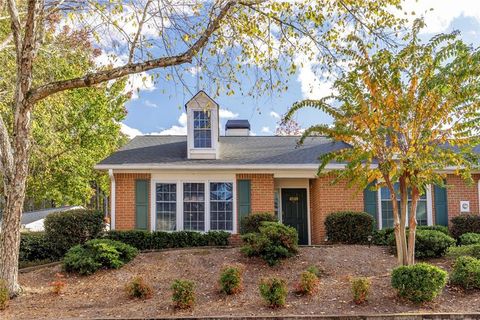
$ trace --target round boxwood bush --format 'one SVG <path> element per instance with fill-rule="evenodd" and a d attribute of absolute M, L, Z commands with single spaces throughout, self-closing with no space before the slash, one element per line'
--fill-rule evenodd
<path fill-rule="evenodd" d="M 278 221 L 274 214 L 272 213 L 264 212 L 266 213 L 260 213 L 250 214 L 242 218 L 241 223 L 240 232 L 241 234 L 254 233 L 258 233 L 262 222 L 276 222 Z"/>
<path fill-rule="evenodd" d="M 368 243 L 368 236 L 373 235 L 374 220 L 370 214 L 363 212 L 337 212 L 329 215 L 325 221 L 326 233 L 329 241 L 338 243 L 355 244 L 361 244 Z"/>
<path fill-rule="evenodd" d="M 451 219 L 451 228 L 450 230 L 453 237 L 457 239 L 462 235 L 466 233 L 480 233 L 480 215 L 462 214 Z"/>
<path fill-rule="evenodd" d="M 65 255 L 63 262 L 64 269 L 68 272 L 76 272 L 82 275 L 87 275 L 95 273 L 98 269 L 118 269 L 133 259 L 138 253 L 137 249 L 121 242 L 107 239 L 95 239 L 88 241 L 82 245 L 77 245 L 71 248 Z"/>
<path fill-rule="evenodd" d="M 20 242 L 19 260 L 22 262 L 45 261 L 45 262 L 59 260 L 59 257 L 51 242 L 47 240 L 44 232 L 24 232 L 26 233 L 21 233 Z"/>
<path fill-rule="evenodd" d="M 472 245 L 453 246 L 449 248 L 447 252 L 447 256 L 451 258 L 457 258 L 463 256 L 470 256 L 475 258 L 480 259 L 480 244 L 470 244 Z"/>
<path fill-rule="evenodd" d="M 241 249 L 243 253 L 250 257 L 254 256 L 258 256 L 265 260 L 270 266 L 276 265 L 283 259 L 293 256 L 298 250 L 298 234 L 295 228 L 284 225 L 278 222 L 262 222 L 258 233 L 250 233 L 242 236 L 242 239 L 245 245 Z"/>
<path fill-rule="evenodd" d="M 440 231 L 432 230 L 420 230 L 422 229 L 416 231 L 415 244 L 415 257 L 423 259 L 430 258 L 441 257 L 445 255 L 449 247 L 454 246 L 456 242 L 453 238 Z M 391 233 L 389 242 L 393 252 L 395 252 L 396 243 L 395 240 L 395 235 Z M 408 231 L 407 233 L 407 240 L 408 238 Z"/>
<path fill-rule="evenodd" d="M 393 270 L 391 280 L 392 287 L 397 290 L 399 296 L 416 303 L 430 301 L 437 297 L 442 291 L 446 284 L 448 276 L 447 272 L 437 267 L 424 263 L 419 263 L 414 265 L 397 267 Z"/>
<path fill-rule="evenodd" d="M 446 235 L 450 236 L 450 232 L 447 226 L 439 225 L 430 225 L 432 226 L 419 225 L 418 227 L 417 225 L 417 230 L 430 230 L 439 231 L 445 234 Z"/>
<path fill-rule="evenodd" d="M 480 289 L 480 260 L 472 257 L 467 256 L 463 256 L 456 259 L 451 274 L 451 283 L 460 286 L 465 289 Z"/>
<path fill-rule="evenodd" d="M 466 234 L 462 234 L 459 239 L 461 245 L 465 245 L 480 244 L 480 233 L 464 233 Z"/>
<path fill-rule="evenodd" d="M 100 237 L 105 228 L 104 217 L 103 213 L 95 211 L 82 209 L 76 209 L 63 212 L 52 213 L 45 218 L 44 226 L 46 239 L 51 243 L 59 256 L 63 256 L 66 251 L 75 245 L 84 243 L 86 241 Z"/>

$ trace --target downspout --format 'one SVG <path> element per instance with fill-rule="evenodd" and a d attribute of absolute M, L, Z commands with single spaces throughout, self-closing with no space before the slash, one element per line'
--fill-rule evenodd
<path fill-rule="evenodd" d="M 116 193 L 115 178 L 113 173 L 113 169 L 109 169 L 109 171 L 108 171 L 111 183 L 110 198 L 111 202 L 110 207 L 110 228 L 111 230 L 115 230 L 115 205 Z"/>

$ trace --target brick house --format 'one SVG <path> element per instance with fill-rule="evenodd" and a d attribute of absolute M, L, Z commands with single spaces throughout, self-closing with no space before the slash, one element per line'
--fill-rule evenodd
<path fill-rule="evenodd" d="M 197 231 L 224 230 L 238 234 L 240 219 L 245 215 L 266 212 L 274 214 L 284 223 L 294 227 L 299 231 L 300 244 L 322 244 L 325 238 L 324 221 L 328 214 L 342 210 L 365 211 L 373 216 L 379 229 L 392 226 L 393 222 L 391 201 L 387 188 L 376 191 L 350 188 L 343 182 L 333 184 L 330 176 L 317 177 L 319 155 L 348 146 L 341 142 L 335 142 L 323 137 L 309 137 L 301 147 L 296 147 L 298 137 L 262 136 L 249 136 L 250 124 L 245 120 L 229 120 L 226 125 L 225 136 L 220 136 L 219 123 L 219 105 L 201 90 L 186 104 L 187 120 L 187 136 L 138 136 L 118 151 L 96 165 L 96 169 L 108 170 L 111 180 L 111 228 L 120 230 L 137 229 L 170 231 L 177 230 L 193 230 Z M 474 175 L 475 185 L 468 186 L 457 176 L 447 171 L 446 181 L 449 188 L 429 186 L 419 202 L 417 216 L 419 224 L 427 225 L 438 224 L 447 225 L 450 218 L 463 213 L 479 214 L 480 174 Z M 342 168 L 343 164 L 334 163 L 327 165 L 326 170 Z"/>

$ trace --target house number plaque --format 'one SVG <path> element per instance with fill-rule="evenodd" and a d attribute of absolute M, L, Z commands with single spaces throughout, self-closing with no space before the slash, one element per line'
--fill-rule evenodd
<path fill-rule="evenodd" d="M 293 197 L 289 197 L 289 201 L 294 202 L 298 202 L 299 198 L 296 196 L 291 196 Z"/>

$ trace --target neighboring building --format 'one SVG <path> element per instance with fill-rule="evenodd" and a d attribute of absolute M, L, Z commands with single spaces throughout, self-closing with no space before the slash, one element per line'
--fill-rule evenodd
<path fill-rule="evenodd" d="M 30 231 L 35 232 L 40 231 L 44 231 L 44 221 L 47 216 L 53 213 L 58 212 L 63 212 L 71 210 L 80 209 L 84 208 L 81 206 L 67 206 L 63 207 L 53 208 L 34 211 L 27 212 L 23 212 L 21 221 L 22 231 Z"/>
<path fill-rule="evenodd" d="M 366 211 L 374 217 L 379 229 L 393 225 L 392 208 L 388 190 L 384 189 L 376 191 L 349 188 L 346 182 L 332 183 L 332 176 L 317 177 L 320 155 L 349 146 L 344 143 L 332 141 L 324 137 L 308 137 L 302 146 L 297 147 L 298 137 L 273 136 L 249 136 L 250 126 L 246 120 L 227 121 L 225 136 L 220 136 L 219 123 L 219 105 L 201 90 L 186 104 L 187 118 L 187 136 L 138 136 L 95 167 L 100 170 L 108 170 L 111 180 L 111 229 L 136 229 L 171 231 L 176 230 L 193 230 L 197 231 L 222 230 L 238 233 L 240 219 L 245 215 L 266 212 L 275 213 L 283 223 L 293 226 L 299 231 L 300 244 L 322 244 L 325 238 L 324 221 L 327 215 L 336 211 Z M 429 187 L 419 203 L 417 214 L 419 224 L 438 224 L 447 225 L 450 218 L 463 213 L 479 214 L 479 174 L 474 174 L 475 186 L 468 186 L 457 176 L 447 171 L 448 190 L 433 186 Z M 345 165 L 331 162 L 325 169 L 341 169 Z"/>

